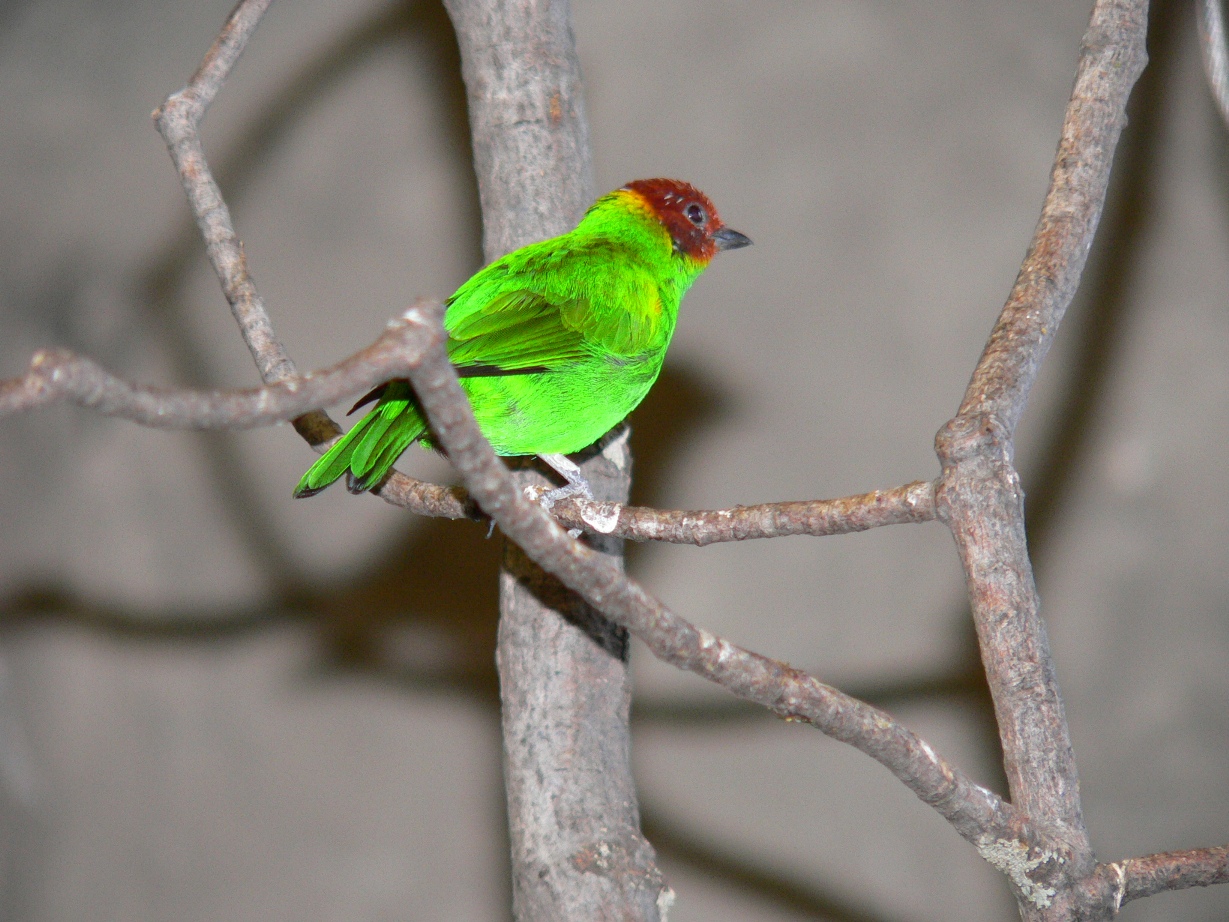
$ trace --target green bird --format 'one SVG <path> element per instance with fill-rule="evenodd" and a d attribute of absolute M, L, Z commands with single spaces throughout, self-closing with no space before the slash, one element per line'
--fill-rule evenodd
<path fill-rule="evenodd" d="M 750 245 L 748 237 L 725 226 L 708 197 L 687 183 L 670 179 L 636 180 L 596 200 L 573 231 L 511 252 L 478 271 L 448 299 L 443 323 L 448 335 L 447 349 L 481 430 L 500 456 L 538 456 L 563 476 L 569 485 L 546 494 L 546 503 L 588 489 L 576 465 L 565 456 L 585 449 L 617 425 L 642 401 L 657 378 L 673 334 L 682 297 L 717 252 Z M 435 447 L 408 381 L 392 380 L 366 395 L 350 412 L 376 400 L 376 406 L 309 468 L 293 492 L 296 497 L 314 496 L 346 473 L 350 492 L 359 493 L 379 487 L 401 454 L 414 442 Z"/>

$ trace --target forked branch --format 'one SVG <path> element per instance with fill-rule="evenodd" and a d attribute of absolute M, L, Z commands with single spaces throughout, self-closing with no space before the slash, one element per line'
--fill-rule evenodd
<path fill-rule="evenodd" d="M 951 823 L 962 836 L 976 844 L 1006 836 L 1031 842 L 1033 834 L 1016 810 L 939 757 L 929 745 L 884 712 L 849 697 L 797 669 L 746 650 L 704 630 L 675 615 L 607 559 L 573 539 L 536 504 L 526 499 L 478 429 L 467 399 L 442 346 L 426 348 L 408 374 L 437 439 L 462 477 L 470 494 L 527 556 L 598 610 L 642 640 L 662 660 L 711 680 L 738 696 L 764 705 L 785 719 L 803 721 L 875 758 Z M 406 313 L 408 324 L 420 327 L 427 341 L 441 318 L 421 308 Z"/>
<path fill-rule="evenodd" d="M 944 470 L 936 497 L 939 517 L 951 527 L 966 575 L 967 588 L 997 718 L 1012 801 L 1045 833 L 1050 846 L 1018 876 L 1010 875 L 1026 920 L 1070 918 L 1077 883 L 1093 873 L 1095 862 L 1082 814 L 1076 765 L 1025 539 L 1023 497 L 1013 459 L 1013 437 L 1038 371 L 1078 285 L 1101 213 L 1116 145 L 1125 122 L 1125 104 L 1146 60 L 1147 0 L 1098 0 L 1084 38 L 1076 81 L 1067 110 L 1043 210 L 1025 261 L 971 380 L 957 416 L 940 431 L 935 444 Z"/>
<path fill-rule="evenodd" d="M 405 321 L 400 319 L 390 323 L 374 343 L 332 367 L 258 388 L 198 390 L 136 385 L 110 373 L 90 359 L 64 349 L 47 349 L 36 353 L 25 376 L 0 381 L 0 416 L 31 410 L 63 399 L 100 413 L 156 428 L 204 430 L 244 430 L 297 419 L 313 408 L 349 400 L 392 378 L 403 377 L 413 356 L 405 337 Z M 562 526 L 632 540 L 706 545 L 723 542 L 798 535 L 821 536 L 855 532 L 890 524 L 919 523 L 934 520 L 934 484 L 921 481 L 890 489 L 837 499 L 760 504 L 721 510 L 673 511 L 575 499 L 558 503 L 552 512 Z M 384 500 L 423 515 L 451 518 L 482 517 L 463 489 L 427 483 L 403 476 L 392 477 L 378 491 Z"/>

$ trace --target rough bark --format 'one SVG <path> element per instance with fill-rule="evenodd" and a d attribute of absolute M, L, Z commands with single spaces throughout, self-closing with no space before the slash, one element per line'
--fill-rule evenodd
<path fill-rule="evenodd" d="M 501 612 L 497 654 L 503 704 L 502 719 L 514 882 L 514 908 L 517 919 L 657 919 L 660 900 L 670 900 L 651 847 L 640 832 L 639 809 L 630 769 L 630 716 L 629 635 L 533 563 L 518 546 L 508 541 L 500 580 Z M 621 441 L 584 467 L 597 498 L 625 501 L 631 461 Z M 588 541 L 615 564 L 622 567 L 622 540 L 601 535 Z"/>
<path fill-rule="evenodd" d="M 639 833 L 639 817 L 630 771 L 630 701 L 626 634 L 509 546 L 501 579 L 501 615 L 498 652 L 513 871 L 514 913 L 518 920 L 583 919 L 658 919 L 666 893 L 651 848 Z M 484 253 L 491 260 L 519 246 L 571 230 L 594 196 L 589 139 L 569 6 L 566 0 L 447 0 L 446 6 L 456 28 L 468 98 L 477 177 L 484 222 Z M 631 461 L 617 465 L 599 455 L 581 466 L 604 500 L 627 501 Z M 602 552 L 620 561 L 621 541 L 601 539 Z M 526 468 L 517 478 L 522 485 L 543 482 L 535 471 Z"/>
<path fill-rule="evenodd" d="M 1077 288 L 1101 214 L 1116 146 L 1126 120 L 1126 101 L 1146 62 L 1147 0 L 1099 0 L 1084 37 L 1078 72 L 1064 122 L 1047 196 L 1028 254 L 977 366 L 957 416 L 939 432 L 935 445 L 944 470 L 936 495 L 937 515 L 951 528 L 965 573 L 968 593 L 997 718 L 1012 803 L 1023 811 L 1048 842 L 1044 847 L 999 839 L 982 844 L 982 855 L 1009 875 L 1026 921 L 1108 917 L 1107 906 L 1077 907 L 1082 895 L 1075 884 L 1094 873 L 1096 864 L 1082 813 L 1076 764 L 1025 538 L 1023 492 L 1013 462 L 1013 437 L 1041 364 Z"/>

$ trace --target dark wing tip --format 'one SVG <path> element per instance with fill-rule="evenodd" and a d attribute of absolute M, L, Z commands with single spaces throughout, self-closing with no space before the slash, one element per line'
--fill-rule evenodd
<path fill-rule="evenodd" d="M 376 477 L 374 470 L 360 477 L 355 475 L 352 471 L 347 472 L 346 487 L 351 494 L 358 495 L 378 489 L 392 473 L 392 467 Z"/>
<path fill-rule="evenodd" d="M 393 382 L 389 381 L 379 385 L 370 391 L 356 402 L 346 414 L 348 416 L 352 414 L 362 407 L 381 398 L 388 387 Z"/>
<path fill-rule="evenodd" d="M 318 494 L 328 487 L 331 483 L 327 483 L 314 487 L 308 485 L 306 476 L 296 487 L 291 495 L 296 499 L 305 498 L 309 498 Z"/>

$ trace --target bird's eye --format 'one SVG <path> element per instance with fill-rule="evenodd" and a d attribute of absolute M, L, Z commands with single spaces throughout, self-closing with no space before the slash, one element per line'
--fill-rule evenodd
<path fill-rule="evenodd" d="M 707 220 L 707 215 L 703 207 L 695 203 L 690 203 L 684 211 L 686 216 L 691 222 L 697 226 L 703 226 Z"/>

